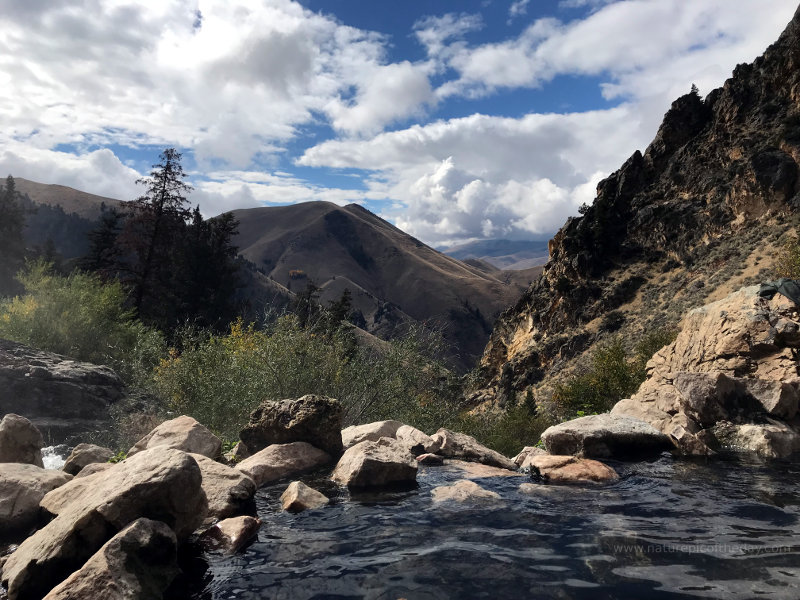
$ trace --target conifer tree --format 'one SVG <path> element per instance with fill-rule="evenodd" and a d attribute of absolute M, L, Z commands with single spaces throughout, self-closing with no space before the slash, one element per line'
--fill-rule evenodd
<path fill-rule="evenodd" d="M 4 186 L 0 186 L 0 294 L 10 293 L 14 287 L 14 276 L 22 264 L 25 252 L 25 246 L 23 236 L 23 230 L 25 222 L 25 212 L 20 203 L 19 194 L 16 190 L 16 185 L 12 176 L 8 175 Z"/>

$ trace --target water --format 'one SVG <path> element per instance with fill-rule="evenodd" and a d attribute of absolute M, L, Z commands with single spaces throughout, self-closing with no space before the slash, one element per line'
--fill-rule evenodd
<path fill-rule="evenodd" d="M 679 461 L 666 457 L 650 463 L 613 464 L 623 478 L 616 484 L 600 487 L 538 486 L 535 494 L 522 494 L 517 487 L 527 479 L 503 478 L 477 480 L 481 485 L 502 495 L 503 501 L 487 504 L 432 504 L 431 488 L 459 479 L 458 474 L 431 467 L 420 471 L 417 489 L 352 496 L 328 483 L 323 472 L 303 479 L 333 498 L 331 506 L 295 515 L 281 512 L 278 499 L 287 482 L 260 489 L 256 499 L 258 513 L 264 523 L 257 540 L 237 556 L 210 554 L 194 558 L 194 585 L 175 592 L 175 598 L 216 599 L 329 599 L 552 598 L 557 599 L 764 598 L 797 600 L 800 596 L 800 463 L 728 459 L 709 462 Z"/>
<path fill-rule="evenodd" d="M 58 445 L 56 446 L 49 446 L 42 448 L 42 460 L 45 469 L 49 469 L 58 470 L 62 469 L 71 450 L 68 446 L 62 445 Z"/>

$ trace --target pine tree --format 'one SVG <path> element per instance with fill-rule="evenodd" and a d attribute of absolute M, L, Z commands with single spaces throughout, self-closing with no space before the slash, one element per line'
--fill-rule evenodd
<path fill-rule="evenodd" d="M 0 185 L 0 294 L 10 293 L 15 289 L 14 282 L 14 276 L 22 264 L 25 252 L 25 246 L 23 236 L 23 230 L 25 222 L 25 212 L 20 203 L 20 198 L 13 177 L 8 175 L 4 187 Z"/>
<path fill-rule="evenodd" d="M 106 209 L 104 204 L 101 208 L 102 212 L 98 226 L 88 234 L 89 242 L 89 252 L 81 261 L 81 268 L 97 273 L 105 278 L 113 277 L 118 265 L 120 250 L 117 244 L 117 239 L 121 232 L 123 216 L 119 211 L 114 208 Z"/>

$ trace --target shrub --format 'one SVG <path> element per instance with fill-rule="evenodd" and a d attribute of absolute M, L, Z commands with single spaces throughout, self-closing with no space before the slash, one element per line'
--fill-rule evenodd
<path fill-rule="evenodd" d="M 484 445 L 497 451 L 506 456 L 511 457 L 519 453 L 523 447 L 536 445 L 540 440 L 542 432 L 555 423 L 545 415 L 532 415 L 524 404 L 510 409 L 501 416 L 487 415 L 476 416 L 472 415 L 464 415 L 452 424 L 451 428 L 471 435 Z"/>
<path fill-rule="evenodd" d="M 793 238 L 783 244 L 778 255 L 776 265 L 776 273 L 778 277 L 783 277 L 793 279 L 800 279 L 800 241 Z"/>
<path fill-rule="evenodd" d="M 262 401 L 296 397 L 311 393 L 338 398 L 345 408 L 345 425 L 391 418 L 401 420 L 422 429 L 437 429 L 448 414 L 452 416 L 451 404 L 457 387 L 448 372 L 430 358 L 428 342 L 418 331 L 412 331 L 401 339 L 374 347 L 354 346 L 347 326 L 326 335 L 313 326 L 302 327 L 294 314 L 280 317 L 268 330 L 261 331 L 239 320 L 232 325 L 229 334 L 222 336 L 193 332 L 184 335 L 182 350 L 173 350 L 155 371 L 156 388 L 174 411 L 192 416 L 224 437 L 235 438 L 248 420 L 250 412 Z"/>
<path fill-rule="evenodd" d="M 129 383 L 146 379 L 163 351 L 164 343 L 160 333 L 145 326 L 135 318 L 132 312 L 124 308 L 126 293 L 119 283 L 103 283 L 98 277 L 79 272 L 64 276 L 54 275 L 49 264 L 39 261 L 31 264 L 17 276 L 25 290 L 24 295 L 0 301 L 0 336 L 44 350 L 62 354 L 75 359 L 111 366 Z"/>

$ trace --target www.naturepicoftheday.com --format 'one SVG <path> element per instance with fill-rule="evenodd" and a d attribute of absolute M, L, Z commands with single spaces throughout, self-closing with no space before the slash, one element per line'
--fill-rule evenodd
<path fill-rule="evenodd" d="M 486 0 L 403 2 L 352 0 L 4 0 L 0 5 L 0 443 L 0 600 L 445 599 L 800 599 L 800 8 L 795 0 Z"/>

